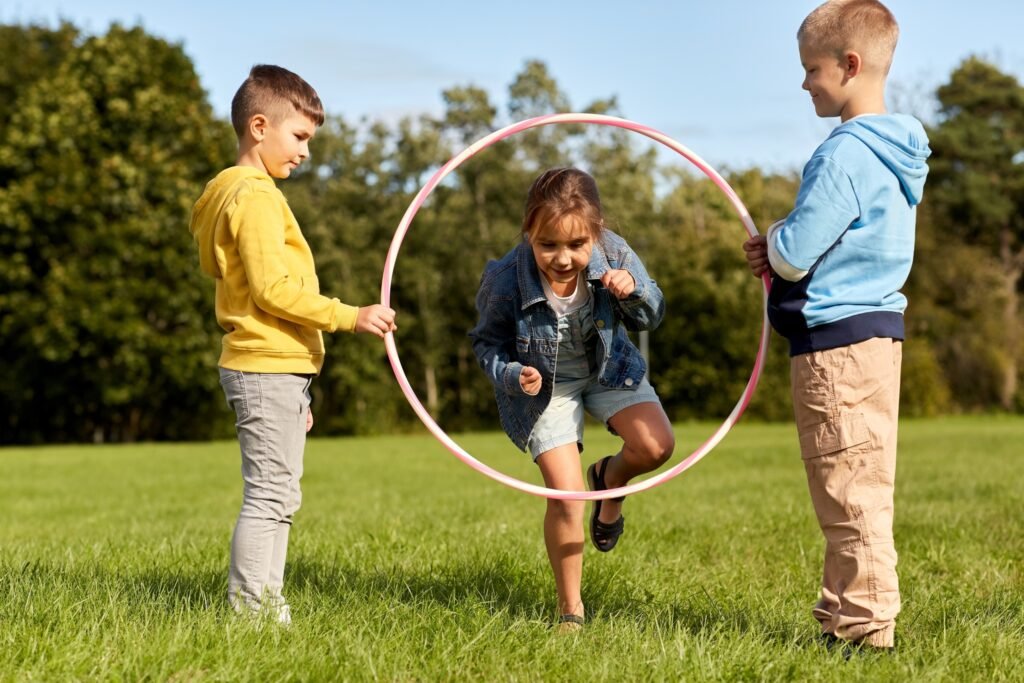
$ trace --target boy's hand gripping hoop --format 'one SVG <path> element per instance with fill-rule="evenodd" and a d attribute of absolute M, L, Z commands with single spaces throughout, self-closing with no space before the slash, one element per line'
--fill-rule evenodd
<path fill-rule="evenodd" d="M 751 375 L 741 397 L 725 421 L 703 444 L 675 466 L 646 480 L 623 487 L 599 491 L 567 491 L 548 488 L 527 483 L 497 471 L 471 456 L 444 432 L 424 407 L 413 390 L 400 361 L 393 333 L 388 333 L 385 338 L 386 350 L 394 372 L 403 393 L 418 416 L 428 429 L 452 454 L 475 470 L 507 486 L 536 496 L 566 500 L 602 500 L 637 493 L 662 484 L 677 476 L 700 460 L 720 442 L 746 409 L 762 373 L 769 337 L 769 322 L 765 311 L 759 345 Z M 692 163 L 717 185 L 733 206 L 749 236 L 756 236 L 758 232 L 746 208 L 735 192 L 719 174 L 695 153 L 657 130 L 620 118 L 595 114 L 564 113 L 531 118 L 498 130 L 478 140 L 439 168 L 419 191 L 409 206 L 396 230 L 386 258 L 381 288 L 381 304 L 390 308 L 391 284 L 399 250 L 414 217 L 437 185 L 449 174 L 474 155 L 501 140 L 528 129 L 551 124 L 573 124 L 586 123 L 618 127 L 638 133 L 669 147 Z M 766 302 L 770 281 L 766 273 L 762 278 Z"/>

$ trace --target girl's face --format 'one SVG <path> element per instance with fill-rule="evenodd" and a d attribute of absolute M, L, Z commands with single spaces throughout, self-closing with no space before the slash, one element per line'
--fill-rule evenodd
<path fill-rule="evenodd" d="M 575 290 L 578 276 L 588 265 L 593 247 L 593 235 L 584 222 L 571 216 L 566 216 L 556 223 L 540 226 L 534 230 L 529 239 L 539 271 L 545 277 L 555 293 L 560 296 L 568 296 Z"/>

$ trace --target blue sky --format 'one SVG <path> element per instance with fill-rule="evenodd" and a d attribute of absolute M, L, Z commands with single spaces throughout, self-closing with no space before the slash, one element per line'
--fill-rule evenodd
<path fill-rule="evenodd" d="M 404 115 L 442 111 L 441 90 L 470 83 L 486 89 L 499 106 L 504 103 L 506 88 L 528 58 L 544 61 L 576 109 L 611 94 L 617 96 L 624 116 L 664 131 L 716 165 L 738 168 L 754 165 L 776 170 L 797 169 L 837 121 L 817 119 L 801 86 L 802 73 L 796 51 L 795 29 L 819 0 L 631 2 L 532 0 L 498 3 L 478 1 L 395 2 L 390 0 L 326 2 L 140 2 L 136 0 L 0 0 L 0 21 L 7 23 L 67 19 L 91 33 L 104 32 L 111 21 L 143 26 L 150 32 L 182 44 L 194 62 L 216 110 L 225 115 L 233 92 L 255 62 L 279 63 L 301 74 L 317 88 L 329 112 L 354 120 L 364 117 L 393 121 Z M 968 54 L 979 54 L 1024 81 L 1024 2 L 1007 0 L 956 1 L 891 0 L 887 3 L 901 24 L 901 38 L 890 80 L 890 107 L 930 116 L 928 96 Z"/>

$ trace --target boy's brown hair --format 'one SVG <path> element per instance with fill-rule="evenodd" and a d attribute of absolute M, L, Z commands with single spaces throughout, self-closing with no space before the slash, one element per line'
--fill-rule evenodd
<path fill-rule="evenodd" d="M 529 190 L 524 213 L 522 232 L 528 238 L 532 236 L 538 228 L 560 222 L 564 218 L 569 217 L 586 227 L 594 239 L 598 238 L 604 226 L 601 202 L 596 182 L 589 174 L 574 168 L 555 168 L 544 172 L 534 181 Z"/>
<path fill-rule="evenodd" d="M 303 79 L 293 72 L 278 66 L 261 64 L 253 66 L 248 77 L 239 88 L 232 101 L 231 110 L 232 124 L 239 138 L 243 138 L 250 119 L 257 114 L 263 114 L 275 124 L 292 113 L 290 106 L 297 112 L 306 116 L 319 127 L 324 123 L 325 115 L 321 101 L 315 90 Z"/>
<path fill-rule="evenodd" d="M 898 24 L 890 10 L 877 0 L 831 0 L 814 9 L 805 19 L 798 30 L 797 37 L 800 42 L 835 55 L 840 60 L 847 51 L 856 51 L 861 55 L 866 68 L 877 71 L 883 75 L 888 75 L 899 34 Z"/>

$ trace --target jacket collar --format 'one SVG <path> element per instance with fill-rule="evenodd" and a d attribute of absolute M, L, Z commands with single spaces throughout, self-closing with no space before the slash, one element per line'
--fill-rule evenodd
<path fill-rule="evenodd" d="M 540 278 L 540 274 L 531 248 L 527 240 L 523 239 L 517 248 L 517 261 L 518 283 L 523 310 L 547 299 Z M 609 264 L 601 240 L 597 240 L 594 245 L 586 271 L 585 278 L 589 281 L 599 281 L 604 273 L 609 270 Z"/>

